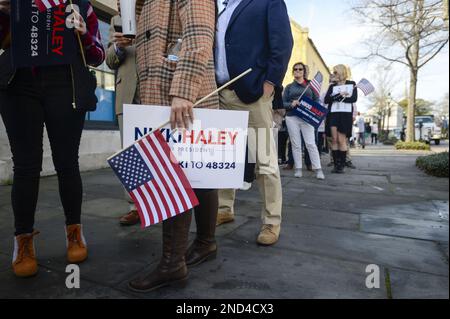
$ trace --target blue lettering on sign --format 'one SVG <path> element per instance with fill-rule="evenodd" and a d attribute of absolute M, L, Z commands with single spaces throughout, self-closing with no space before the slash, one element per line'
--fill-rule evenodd
<path fill-rule="evenodd" d="M 181 143 L 182 139 L 182 137 L 181 133 L 174 131 L 170 129 L 164 128 L 163 127 L 160 131 L 165 138 L 166 142 L 171 143 L 178 144 L 176 143 Z M 138 127 L 135 127 L 134 133 L 135 137 L 134 136 L 135 141 L 141 138 L 149 133 L 153 131 L 153 128 L 144 128 L 142 129 Z"/>

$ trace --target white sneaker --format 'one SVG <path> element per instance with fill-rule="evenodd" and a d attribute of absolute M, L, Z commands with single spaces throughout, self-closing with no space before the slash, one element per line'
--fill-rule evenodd
<path fill-rule="evenodd" d="M 303 176 L 302 171 L 302 169 L 296 169 L 295 172 L 294 176 L 297 178 L 301 178 Z"/>
<path fill-rule="evenodd" d="M 318 169 L 316 175 L 317 173 L 316 178 L 320 180 L 324 180 L 325 178 L 324 174 L 322 170 L 323 169 Z"/>
<path fill-rule="evenodd" d="M 239 189 L 243 191 L 247 191 L 252 187 L 252 183 L 244 182 L 244 183 L 242 188 Z"/>

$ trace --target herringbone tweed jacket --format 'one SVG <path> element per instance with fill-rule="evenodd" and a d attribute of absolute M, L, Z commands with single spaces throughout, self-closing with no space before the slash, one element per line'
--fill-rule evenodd
<path fill-rule="evenodd" d="M 213 49 L 215 34 L 215 0 L 146 0 L 140 15 L 136 40 L 138 72 L 140 84 L 141 100 L 143 104 L 170 106 L 173 97 L 178 97 L 186 99 L 194 103 L 216 89 L 215 75 L 213 55 Z M 182 46 L 178 62 L 169 61 L 167 57 L 169 48 L 176 43 L 178 39 L 182 39 Z M 219 102 L 217 94 L 200 105 L 199 108 L 219 108 Z"/>

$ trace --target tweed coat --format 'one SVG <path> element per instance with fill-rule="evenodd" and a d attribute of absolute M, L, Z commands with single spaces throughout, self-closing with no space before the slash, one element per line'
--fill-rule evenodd
<path fill-rule="evenodd" d="M 139 80 L 140 84 L 140 95 L 142 104 L 170 106 L 173 97 L 183 98 L 194 103 L 216 89 L 213 48 L 215 35 L 215 0 L 146 0 L 139 18 L 136 42 L 136 54 Z M 176 43 L 178 39 L 182 39 L 182 46 L 178 62 L 169 61 L 167 57 L 169 48 Z M 219 97 L 215 95 L 200 105 L 199 108 L 219 108 Z"/>

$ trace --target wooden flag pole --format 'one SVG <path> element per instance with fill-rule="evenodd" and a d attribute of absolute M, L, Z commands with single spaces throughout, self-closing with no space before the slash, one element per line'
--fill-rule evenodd
<path fill-rule="evenodd" d="M 87 63 L 85 55 L 84 50 L 83 44 L 82 44 L 80 35 L 78 31 L 76 31 L 76 34 L 79 46 L 80 46 L 80 50 L 83 62 L 85 67 L 87 67 Z M 73 12 L 75 12 L 75 9 L 73 5 L 73 1 L 71 0 L 69 0 L 70 5 Z M 87 29 L 87 21 L 85 21 L 86 27 Z M 81 14 L 80 12 L 79 14 Z"/>
<path fill-rule="evenodd" d="M 195 103 L 193 107 L 195 108 L 196 107 L 214 95 L 218 93 L 235 82 L 251 72 L 252 70 L 251 68 L 249 69 L 237 77 L 228 82 L 216 90 L 212 92 Z M 163 124 L 157 127 L 156 131 L 161 129 L 167 125 L 170 124 L 170 121 L 168 121 Z"/>
<path fill-rule="evenodd" d="M 194 104 L 194 108 L 202 103 L 211 97 L 237 81 L 243 77 L 253 71 L 252 70 L 251 68 L 231 80 L 219 88 L 209 94 L 198 101 Z M 158 128 L 147 134 L 142 137 L 133 143 L 134 144 L 144 139 L 155 131 L 157 131 L 163 128 L 169 124 L 170 124 L 170 120 L 158 126 Z M 107 160 L 109 160 L 122 152 L 132 146 L 130 146 L 126 148 L 117 152 L 113 155 L 108 158 Z M 175 129 L 176 132 L 179 129 Z"/>
<path fill-rule="evenodd" d="M 308 84 L 304 91 L 303 91 L 301 95 L 298 99 L 299 103 L 301 100 L 301 99 L 304 95 L 308 89 L 309 87 L 310 89 L 311 85 L 312 79 Z M 313 80 L 315 79 L 320 72 L 317 72 L 317 73 Z M 322 87 L 322 84 L 321 85 Z"/>

